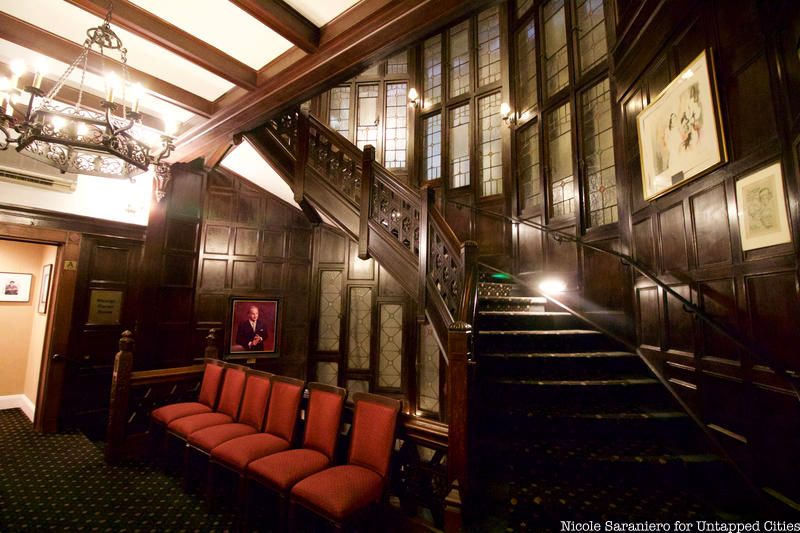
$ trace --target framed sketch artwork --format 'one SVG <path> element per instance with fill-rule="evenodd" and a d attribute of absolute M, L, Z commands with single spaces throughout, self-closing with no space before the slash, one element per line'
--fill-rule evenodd
<path fill-rule="evenodd" d="M 744 251 L 791 242 L 791 236 L 786 208 L 781 167 L 781 163 L 777 162 L 736 181 L 736 197 L 742 246 Z"/>
<path fill-rule="evenodd" d="M 28 302 L 30 299 L 30 293 L 33 275 L 28 273 L 18 273 L 0 272 L 0 302 Z"/>
<path fill-rule="evenodd" d="M 711 51 L 703 51 L 637 116 L 637 120 L 644 199 L 650 200 L 662 195 L 692 179 L 709 172 L 727 161 L 713 68 Z"/>
<path fill-rule="evenodd" d="M 267 355 L 278 356 L 278 337 L 279 299 L 231 298 L 228 352 L 231 357 L 244 357 L 248 358 L 258 355 L 263 356 Z"/>

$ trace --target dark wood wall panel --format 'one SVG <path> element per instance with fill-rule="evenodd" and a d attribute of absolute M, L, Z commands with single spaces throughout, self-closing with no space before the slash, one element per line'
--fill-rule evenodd
<path fill-rule="evenodd" d="M 540 230 L 524 224 L 518 224 L 518 242 L 517 246 L 518 262 L 518 271 L 521 273 L 541 271 L 544 267 L 543 235 Z M 541 224 L 541 216 L 530 219 L 534 223 Z"/>
<path fill-rule="evenodd" d="M 212 171 L 207 176 L 201 251 L 197 257 L 199 282 L 196 291 L 191 343 L 202 354 L 203 338 L 210 327 L 221 329 L 220 346 L 224 354 L 229 337 L 230 301 L 232 297 L 253 298 L 276 297 L 281 299 L 280 313 L 282 322 L 278 359 L 260 359 L 251 364 L 273 371 L 298 376 L 305 376 L 309 328 L 309 282 L 313 233 L 311 225 L 300 212 L 250 184 L 240 177 L 221 171 Z"/>
<path fill-rule="evenodd" d="M 728 222 L 728 204 L 724 186 L 718 185 L 691 198 L 691 206 L 695 240 L 695 255 L 699 267 L 731 262 L 731 237 Z"/>
<path fill-rule="evenodd" d="M 791 230 L 796 236 L 800 227 L 797 159 L 792 151 L 800 136 L 800 64 L 796 48 L 800 38 L 800 4 L 786 0 L 766 3 L 750 0 L 693 4 L 685 1 L 663 2 L 645 0 L 635 8 L 622 6 L 617 12 L 617 47 L 613 50 L 617 106 L 621 127 L 615 154 L 622 167 L 620 178 L 621 247 L 631 246 L 638 261 L 657 269 L 676 291 L 696 302 L 721 324 L 791 368 L 800 369 L 800 357 L 794 348 L 800 340 L 796 242 L 742 252 L 735 193 L 736 181 L 773 162 L 782 162 Z M 796 429 L 800 415 L 797 399 L 785 395 L 788 385 L 766 368 L 766 361 L 758 360 L 704 323 L 692 319 L 672 297 L 662 295 L 651 282 L 639 278 L 630 300 L 635 301 L 638 341 L 646 355 L 702 419 L 716 429 L 722 443 L 758 477 L 789 478 L 776 466 L 781 453 L 785 463 L 792 453 L 779 433 L 780 423 Z M 712 53 L 728 160 L 718 168 L 652 201 L 643 200 L 636 116 L 664 87 L 704 49 Z M 795 483 L 792 497 L 800 497 L 800 490 Z"/>

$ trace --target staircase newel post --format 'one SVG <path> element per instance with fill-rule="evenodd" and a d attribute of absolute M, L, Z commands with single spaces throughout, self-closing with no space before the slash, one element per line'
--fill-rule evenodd
<path fill-rule="evenodd" d="M 114 463 L 124 456 L 125 448 L 125 432 L 127 423 L 130 385 L 133 362 L 134 340 L 132 332 L 127 330 L 122 333 L 119 343 L 119 350 L 115 356 L 110 397 L 109 419 L 107 430 L 107 440 L 105 450 L 105 460 L 109 463 Z"/>
<path fill-rule="evenodd" d="M 368 245 L 369 243 L 369 220 L 371 212 L 371 193 L 373 186 L 374 174 L 375 149 L 371 144 L 364 147 L 362 165 L 360 207 L 359 239 L 358 246 L 358 257 L 363 260 L 369 259 Z"/>
<path fill-rule="evenodd" d="M 294 183 L 293 189 L 295 202 L 300 203 L 304 198 L 304 189 L 306 168 L 308 160 L 309 146 L 309 114 L 307 110 L 300 109 L 298 113 L 298 122 L 297 126 L 298 130 L 297 142 L 298 142 L 295 166 L 293 179 Z"/>
<path fill-rule="evenodd" d="M 447 460 L 448 480 L 451 487 L 456 487 L 462 509 L 469 498 L 469 449 L 469 426 L 470 418 L 468 393 L 469 371 L 469 363 L 471 348 L 472 326 L 464 321 L 455 321 L 448 329 L 447 349 L 448 353 L 447 380 L 448 454 Z M 447 521 L 452 523 L 455 517 L 451 516 Z M 450 514 L 455 512 L 451 504 Z"/>

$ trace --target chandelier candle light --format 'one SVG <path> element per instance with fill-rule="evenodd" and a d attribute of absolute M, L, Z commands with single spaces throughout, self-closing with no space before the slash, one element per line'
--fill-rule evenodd
<path fill-rule="evenodd" d="M 130 89 L 132 100 L 129 109 L 125 105 L 125 91 L 128 86 L 127 51 L 119 38 L 110 27 L 112 8 L 110 4 L 102 25 L 88 29 L 81 53 L 66 70 L 47 94 L 41 89 L 44 73 L 44 66 L 38 66 L 31 85 L 22 90 L 17 87 L 25 68 L 21 62 L 12 62 L 12 80 L 0 79 L 0 150 L 6 150 L 11 145 L 15 145 L 18 152 L 65 172 L 131 180 L 154 164 L 157 183 L 157 197 L 161 201 L 169 175 L 169 165 L 161 160 L 169 156 L 174 147 L 172 131 L 160 135 L 160 142 L 153 147 L 134 136 L 134 126 L 141 125 L 140 100 L 145 91 L 139 83 Z M 105 99 L 101 101 L 102 113 L 81 106 L 89 53 L 94 47 L 98 47 L 101 58 L 105 58 L 105 50 L 116 50 L 120 55 L 123 79 L 119 80 L 113 72 L 107 76 Z M 76 68 L 81 71 L 80 84 L 75 105 L 68 105 L 55 101 L 58 93 Z M 25 93 L 29 94 L 27 107 L 22 110 L 18 104 L 24 99 Z M 113 102 L 121 87 L 121 106 Z"/>

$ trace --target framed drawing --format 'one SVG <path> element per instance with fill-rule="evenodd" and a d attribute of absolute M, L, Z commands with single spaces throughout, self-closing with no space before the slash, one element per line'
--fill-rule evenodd
<path fill-rule="evenodd" d="M 703 51 L 637 116 L 637 120 L 644 199 L 651 200 L 666 193 L 692 179 L 711 171 L 727 161 L 727 157 L 719 108 L 711 51 Z"/>
<path fill-rule="evenodd" d="M 791 242 L 791 236 L 785 201 L 781 164 L 777 162 L 736 181 L 736 197 L 742 246 L 744 251 Z"/>
<path fill-rule="evenodd" d="M 38 308 L 38 312 L 44 315 L 47 311 L 53 264 L 48 264 L 43 266 L 42 273 Z"/>
<path fill-rule="evenodd" d="M 279 299 L 274 298 L 268 299 L 238 298 L 234 296 L 231 300 L 230 311 L 230 322 L 228 348 L 229 358 L 248 358 L 258 355 L 278 355 L 279 339 Z"/>
<path fill-rule="evenodd" d="M 28 302 L 30 299 L 30 292 L 32 281 L 32 274 L 24 273 L 18 273 L 0 272 L 0 302 Z"/>

